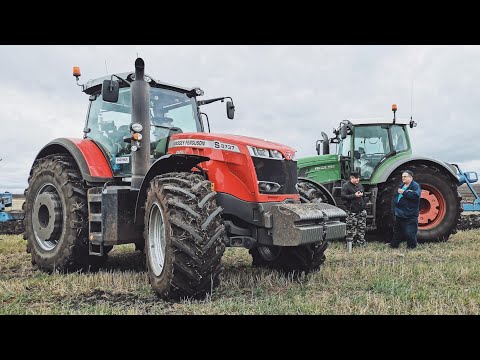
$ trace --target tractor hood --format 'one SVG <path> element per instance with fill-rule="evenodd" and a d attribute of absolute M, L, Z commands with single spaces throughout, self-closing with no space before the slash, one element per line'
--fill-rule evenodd
<path fill-rule="evenodd" d="M 229 150 L 229 145 L 235 146 L 242 148 L 247 145 L 259 148 L 274 150 L 281 152 L 286 159 L 292 159 L 296 151 L 295 149 L 285 145 L 256 138 L 251 137 L 227 134 L 196 133 L 179 133 L 171 136 L 170 143 L 178 145 L 182 144 L 186 146 L 197 147 L 210 147 L 209 144 L 216 148 L 215 141 L 222 145 L 221 150 Z M 184 143 L 180 140 L 191 140 Z M 244 151 L 247 149 L 241 149 Z"/>
<path fill-rule="evenodd" d="M 301 168 L 313 166 L 319 166 L 326 165 L 335 164 L 339 162 L 338 157 L 338 155 L 334 154 L 327 154 L 329 155 L 324 155 L 314 156 L 302 158 L 298 160 L 298 167 Z"/>

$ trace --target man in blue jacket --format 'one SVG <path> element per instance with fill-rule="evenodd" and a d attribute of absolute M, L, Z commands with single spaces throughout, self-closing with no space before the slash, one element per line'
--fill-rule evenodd
<path fill-rule="evenodd" d="M 394 198 L 393 205 L 395 220 L 392 239 L 390 245 L 393 248 L 398 248 L 400 243 L 406 239 L 408 249 L 414 249 L 417 245 L 417 236 L 419 209 L 421 194 L 421 188 L 419 184 L 413 180 L 413 172 L 409 170 L 405 170 L 402 174 L 402 186 L 397 189 L 397 194 Z"/>

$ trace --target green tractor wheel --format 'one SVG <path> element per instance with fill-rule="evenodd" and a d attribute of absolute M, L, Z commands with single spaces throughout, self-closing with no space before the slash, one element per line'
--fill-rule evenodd
<path fill-rule="evenodd" d="M 414 172 L 414 180 L 419 183 L 422 189 L 417 237 L 419 242 L 435 242 L 446 241 L 451 235 L 456 233 L 462 210 L 461 203 L 461 197 L 457 189 L 457 184 L 451 179 L 435 167 L 421 164 L 408 166 Z M 388 181 L 379 188 L 378 204 L 377 211 L 377 222 L 380 233 L 391 235 L 393 227 L 394 217 L 392 213 L 392 201 L 396 194 L 397 188 L 401 181 L 401 170 L 397 170 L 391 176 Z"/>

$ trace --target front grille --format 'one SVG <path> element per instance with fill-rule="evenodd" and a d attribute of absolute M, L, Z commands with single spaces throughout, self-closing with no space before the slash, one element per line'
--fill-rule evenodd
<path fill-rule="evenodd" d="M 296 186 L 297 180 L 297 165 L 296 161 L 286 160 L 278 160 L 255 157 L 252 157 L 257 176 L 257 181 L 266 181 L 278 183 L 282 187 L 274 194 L 297 194 Z"/>

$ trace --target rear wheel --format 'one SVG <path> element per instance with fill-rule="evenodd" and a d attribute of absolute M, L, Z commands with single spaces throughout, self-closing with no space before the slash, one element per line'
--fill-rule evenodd
<path fill-rule="evenodd" d="M 201 298 L 212 292 L 215 287 L 219 285 L 219 277 L 223 269 L 221 265 L 221 258 L 225 250 L 224 238 L 225 230 L 221 218 L 222 208 L 216 205 L 215 194 L 211 189 L 211 183 L 200 175 L 188 173 L 168 173 L 154 178 L 149 185 L 145 206 L 145 229 L 144 234 L 147 270 L 151 286 L 162 299 L 178 299 L 187 297 L 196 298 Z"/>
<path fill-rule="evenodd" d="M 84 269 L 94 266 L 98 266 L 106 260 L 106 255 L 102 257 L 89 256 L 88 247 L 88 216 L 86 190 L 83 186 L 81 175 L 74 161 L 70 156 L 60 155 L 50 155 L 35 162 L 28 181 L 29 186 L 25 193 L 26 200 L 24 204 L 25 214 L 24 222 L 25 228 L 24 237 L 27 241 L 27 251 L 31 253 L 33 263 L 43 270 L 49 272 L 56 270 L 63 272 Z"/>
<path fill-rule="evenodd" d="M 456 233 L 462 210 L 461 203 L 461 197 L 458 191 L 457 184 L 445 174 L 435 167 L 420 164 L 408 166 L 414 173 L 414 181 L 418 182 L 422 189 L 420 204 L 420 211 L 418 221 L 418 230 L 417 237 L 419 242 L 427 242 L 431 241 L 435 242 L 446 241 L 451 235 Z M 397 192 L 397 188 L 401 182 L 401 170 L 397 170 L 388 181 L 379 188 L 377 219 L 379 226 L 379 232 L 386 234 L 390 238 L 392 234 L 394 216 L 392 212 L 392 202 Z"/>

